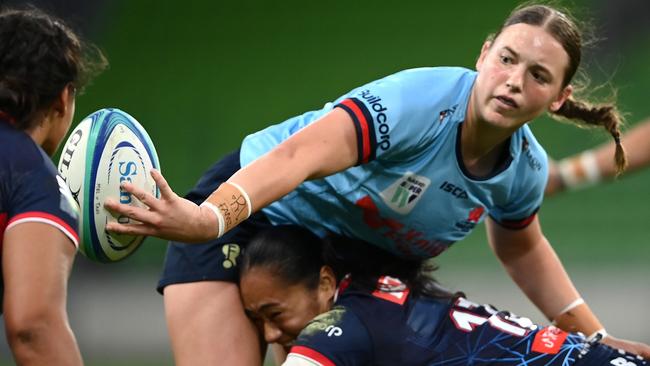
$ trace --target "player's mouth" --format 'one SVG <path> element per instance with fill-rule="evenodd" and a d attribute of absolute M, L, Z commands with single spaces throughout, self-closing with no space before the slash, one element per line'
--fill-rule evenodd
<path fill-rule="evenodd" d="M 509 109 L 516 109 L 519 107 L 516 101 L 512 98 L 502 95 L 495 97 L 499 104 Z"/>

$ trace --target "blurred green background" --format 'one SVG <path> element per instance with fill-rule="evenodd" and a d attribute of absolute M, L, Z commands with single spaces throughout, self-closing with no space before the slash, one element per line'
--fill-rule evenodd
<path fill-rule="evenodd" d="M 77 122 L 98 108 L 118 107 L 138 118 L 156 144 L 164 175 L 177 193 L 184 194 L 212 162 L 237 147 L 245 135 L 307 110 L 317 108 L 359 85 L 405 68 L 445 65 L 472 67 L 487 33 L 494 32 L 518 1 L 408 1 L 399 3 L 386 1 L 347 2 L 273 1 L 254 0 L 232 1 L 189 0 L 184 2 L 141 0 L 115 0 L 91 2 L 46 2 L 46 6 L 82 29 L 105 51 L 111 65 L 77 101 Z M 548 199 L 539 211 L 544 230 L 589 303 L 618 336 L 650 342 L 650 319 L 645 312 L 650 298 L 650 169 L 604 185 Z M 98 265 L 79 257 L 70 283 L 71 321 L 89 365 L 172 365 L 166 338 L 161 298 L 153 290 L 164 256 L 165 242 L 149 238 L 137 253 L 120 264 Z M 591 14 L 597 36 L 609 38 L 587 52 L 587 67 L 594 86 L 607 82 L 618 87 L 618 100 L 631 125 L 649 114 L 650 62 L 650 12 L 623 11 L 646 6 L 647 1 L 583 1 L 575 1 L 580 14 Z M 470 297 L 543 320 L 512 285 L 488 248 L 482 227 L 437 259 L 440 281 L 457 289 L 465 289 Z M 542 117 L 531 126 L 551 157 L 560 158 L 608 140 L 600 131 L 586 131 Z M 12 363 L 4 345 L 0 349 L 0 365 Z M 619 23 L 612 6 L 627 19 Z M 105 322 L 135 327 L 122 330 Z"/>

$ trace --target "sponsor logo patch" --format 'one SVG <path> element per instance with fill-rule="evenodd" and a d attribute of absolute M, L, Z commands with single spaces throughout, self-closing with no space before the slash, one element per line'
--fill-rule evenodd
<path fill-rule="evenodd" d="M 405 215 L 410 213 L 426 190 L 432 181 L 426 177 L 417 175 L 411 172 L 407 172 L 404 176 L 395 182 L 380 194 L 386 205 L 396 212 Z"/>
<path fill-rule="evenodd" d="M 409 289 L 398 279 L 392 277 L 386 276 L 381 276 L 378 281 L 378 289 L 373 292 L 372 295 L 379 298 L 401 305 L 405 303 L 409 293 Z"/>
<path fill-rule="evenodd" d="M 549 354 L 557 354 L 568 335 L 569 334 L 558 328 L 553 326 L 550 326 L 541 330 L 536 334 L 531 350 L 534 352 Z"/>
<path fill-rule="evenodd" d="M 470 211 L 467 219 L 463 221 L 455 223 L 455 226 L 459 229 L 464 232 L 468 232 L 472 230 L 480 221 L 486 209 L 482 206 L 478 206 Z"/>
<path fill-rule="evenodd" d="M 225 259 L 222 264 L 224 268 L 229 269 L 235 267 L 237 264 L 237 258 L 240 253 L 240 249 L 239 245 L 235 244 L 227 244 L 222 247 L 222 251 L 224 255 Z"/>

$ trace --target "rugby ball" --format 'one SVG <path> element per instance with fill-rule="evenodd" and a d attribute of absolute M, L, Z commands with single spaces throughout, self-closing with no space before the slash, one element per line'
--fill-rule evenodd
<path fill-rule="evenodd" d="M 68 186 L 80 209 L 79 233 L 81 238 L 80 251 L 91 260 L 106 263 L 122 260 L 134 252 L 144 240 L 144 236 L 121 235 L 107 232 L 104 228 L 108 222 L 115 221 L 127 224 L 133 221 L 122 215 L 116 217 L 104 208 L 104 200 L 109 197 L 122 203 L 137 206 L 144 206 L 133 196 L 120 188 L 121 182 L 128 181 L 157 197 L 159 192 L 150 174 L 152 168 L 161 169 L 155 148 L 148 134 L 135 118 L 121 110 L 108 108 L 97 111 L 87 117 L 72 131 L 63 148 L 57 169 Z"/>

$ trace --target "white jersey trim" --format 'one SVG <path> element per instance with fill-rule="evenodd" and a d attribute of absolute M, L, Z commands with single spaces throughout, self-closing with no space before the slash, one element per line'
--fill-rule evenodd
<path fill-rule="evenodd" d="M 287 357 L 286 361 L 281 366 L 323 366 L 323 364 L 306 356 L 294 353 L 290 353 Z"/>
<path fill-rule="evenodd" d="M 45 218 L 39 217 L 26 217 L 13 221 L 6 227 L 5 232 L 11 228 L 15 226 L 23 223 L 36 222 L 47 224 L 52 226 L 58 229 L 67 237 L 71 240 L 76 249 L 80 248 L 79 247 L 79 241 L 77 235 L 74 233 L 70 232 L 69 228 L 66 227 L 54 221 Z"/>

